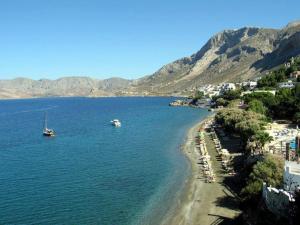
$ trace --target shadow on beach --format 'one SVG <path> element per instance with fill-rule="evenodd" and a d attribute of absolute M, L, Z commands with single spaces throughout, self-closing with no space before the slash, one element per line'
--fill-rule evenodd
<path fill-rule="evenodd" d="M 220 215 L 213 214 L 209 214 L 207 215 L 216 217 L 216 221 L 215 219 L 210 225 L 242 225 L 243 223 L 242 216 L 239 216 L 233 219 L 225 217 Z"/>
<path fill-rule="evenodd" d="M 231 209 L 234 210 L 239 210 L 239 201 L 235 198 L 237 197 L 228 194 L 226 190 L 223 190 L 223 191 L 225 194 L 225 196 L 217 198 L 217 200 L 215 202 L 216 206 L 218 206 Z"/>

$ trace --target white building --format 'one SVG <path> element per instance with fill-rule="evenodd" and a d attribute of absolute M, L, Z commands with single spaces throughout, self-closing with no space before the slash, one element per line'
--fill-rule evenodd
<path fill-rule="evenodd" d="M 241 93 L 241 96 L 243 96 L 247 94 L 256 93 L 270 93 L 274 95 L 276 94 L 276 91 L 274 90 L 255 90 L 251 91 L 245 91 Z"/>
<path fill-rule="evenodd" d="M 291 81 L 287 81 L 289 82 L 285 82 L 279 83 L 279 88 L 293 88 L 295 86 L 293 82 Z"/>
<path fill-rule="evenodd" d="M 284 174 L 284 189 L 288 191 L 293 191 L 296 189 L 300 187 L 300 163 L 293 161 L 285 161 Z"/>
<path fill-rule="evenodd" d="M 245 81 L 247 82 L 243 82 L 242 85 L 243 87 L 247 87 L 252 90 L 257 87 L 257 81 Z"/>
<path fill-rule="evenodd" d="M 224 92 L 232 90 L 236 90 L 236 85 L 233 83 L 225 83 L 221 85 L 221 92 Z"/>
<path fill-rule="evenodd" d="M 293 194 L 295 190 L 299 188 L 300 186 L 300 163 L 293 161 L 285 161 L 284 172 L 284 189 L 278 189 L 270 186 L 269 188 L 266 184 L 267 183 L 263 183 L 263 186 L 262 195 L 266 204 L 267 208 L 276 215 L 281 215 L 279 216 L 287 217 L 288 216 L 288 212 L 290 208 L 290 203 L 295 201 Z"/>
<path fill-rule="evenodd" d="M 220 94 L 220 90 L 219 90 L 218 86 L 209 84 L 202 86 L 197 89 L 205 94 L 204 95 L 209 97 L 210 98 L 212 97 Z"/>
<path fill-rule="evenodd" d="M 286 192 L 288 191 L 267 186 L 264 182 L 263 185 L 262 195 L 267 207 L 273 214 L 282 216 L 283 217 L 287 217 L 290 204 L 290 203 L 295 201 L 295 200 L 291 193 Z"/>
<path fill-rule="evenodd" d="M 211 90 L 208 94 L 209 98 L 213 98 L 212 97 L 220 95 L 220 91 L 214 90 L 212 92 Z"/>

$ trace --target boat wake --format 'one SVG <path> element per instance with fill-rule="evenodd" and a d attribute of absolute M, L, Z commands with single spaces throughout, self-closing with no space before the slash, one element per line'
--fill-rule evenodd
<path fill-rule="evenodd" d="M 48 107 L 35 109 L 29 110 L 25 110 L 13 112 L 5 113 L 0 113 L 0 116 L 6 116 L 20 114 L 34 112 L 46 111 L 56 108 L 58 108 L 58 106 L 56 105 L 52 106 L 50 106 Z"/>

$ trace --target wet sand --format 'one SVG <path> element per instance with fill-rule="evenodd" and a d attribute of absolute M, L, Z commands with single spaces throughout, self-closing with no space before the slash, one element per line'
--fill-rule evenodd
<path fill-rule="evenodd" d="M 212 140 L 210 138 L 206 132 L 205 135 L 205 139 L 208 152 L 211 157 L 212 167 L 216 176 L 216 182 L 212 183 L 206 183 L 200 171 L 200 166 L 197 164 L 200 154 L 197 149 L 195 139 L 199 130 L 211 117 L 199 123 L 190 129 L 187 135 L 187 138 L 182 150 L 189 160 L 191 164 L 191 175 L 187 181 L 183 192 L 178 201 L 177 208 L 161 223 L 164 225 L 202 225 L 219 224 L 223 222 L 229 224 L 232 219 L 239 214 L 239 211 L 233 194 L 223 184 L 224 174 L 221 168 L 221 162 L 217 160 L 217 153 Z"/>

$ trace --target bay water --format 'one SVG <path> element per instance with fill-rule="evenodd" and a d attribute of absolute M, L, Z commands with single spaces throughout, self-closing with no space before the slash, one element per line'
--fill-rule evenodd
<path fill-rule="evenodd" d="M 150 97 L 122 97 L 118 98 L 51 98 L 12 100 L 0 100 L 0 224 L 90 224 L 115 225 L 156 224 L 169 210 L 189 173 L 189 165 L 185 156 L 181 153 L 180 146 L 183 142 L 188 128 L 208 115 L 207 110 L 184 107 L 169 107 L 168 103 L 174 98 Z M 50 138 L 42 136 L 45 111 L 48 115 L 48 127 L 54 129 L 58 135 Z M 120 128 L 113 127 L 109 121 L 116 118 L 123 124 Z"/>

